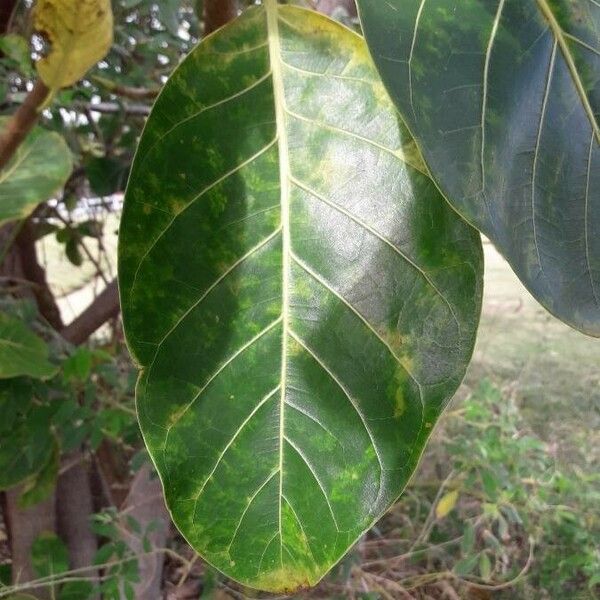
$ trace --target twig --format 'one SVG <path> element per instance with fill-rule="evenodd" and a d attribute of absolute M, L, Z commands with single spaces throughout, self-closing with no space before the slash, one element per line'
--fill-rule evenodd
<path fill-rule="evenodd" d="M 189 562 L 185 558 L 169 548 L 158 548 L 151 551 L 135 555 L 128 558 L 111 561 L 97 565 L 91 565 L 40 578 L 36 580 L 13 585 L 0 588 L 0 598 L 6 597 L 20 592 L 24 590 L 39 589 L 45 587 L 52 586 L 73 581 L 101 581 L 107 578 L 107 575 L 99 577 L 78 577 L 84 573 L 101 569 L 105 570 L 128 563 L 139 558 L 161 554 L 165 554 L 185 564 Z"/>
<path fill-rule="evenodd" d="M 150 113 L 151 107 L 146 105 L 111 102 L 87 103 L 75 102 L 74 107 L 78 110 L 96 112 L 105 114 L 122 113 L 137 116 L 148 116 Z"/>
<path fill-rule="evenodd" d="M 140 100 L 153 99 L 157 97 L 160 91 L 158 88 L 139 88 L 121 85 L 109 79 L 98 76 L 91 76 L 90 79 L 95 83 L 103 87 L 111 93 L 131 99 L 136 100 Z"/>
<path fill-rule="evenodd" d="M 459 577 L 453 573 L 451 573 L 453 578 L 467 584 L 471 587 L 482 590 L 491 591 L 498 591 L 512 587 L 527 575 L 533 563 L 535 551 L 535 541 L 533 537 L 529 537 L 529 554 L 526 563 L 520 572 L 512 579 L 506 582 L 499 584 L 485 584 L 479 583 L 463 578 Z"/>
<path fill-rule="evenodd" d="M 75 345 L 79 345 L 83 343 L 98 329 L 105 323 L 119 314 L 120 309 L 117 283 L 114 279 L 96 298 L 74 321 L 60 331 L 61 335 L 68 341 Z"/>

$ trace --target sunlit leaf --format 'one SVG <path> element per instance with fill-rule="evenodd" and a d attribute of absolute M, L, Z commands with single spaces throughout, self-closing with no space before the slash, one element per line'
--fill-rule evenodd
<path fill-rule="evenodd" d="M 422 158 L 383 89 L 361 38 L 322 15 L 268 1 L 266 8 L 254 8 L 198 46 L 171 77 L 156 104 L 141 141 L 128 188 L 120 234 L 120 291 L 129 349 L 143 370 L 137 391 L 138 414 L 146 443 L 161 477 L 173 519 L 191 545 L 213 566 L 247 585 L 280 593 L 316 583 L 396 500 L 412 474 L 439 414 L 461 381 L 472 352 L 481 299 L 482 256 L 478 235 L 447 206 L 426 174 Z"/>
<path fill-rule="evenodd" d="M 0 171 L 0 224 L 28 217 L 38 204 L 47 200 L 64 185 L 72 170 L 72 159 L 70 151 L 64 139 L 57 133 L 35 128 L 19 147 L 11 160 L 4 169 Z M 0 132 L 8 122 L 8 117 L 0 117 Z"/>
<path fill-rule="evenodd" d="M 364 31 L 382 77 L 421 148 L 427 162 L 448 199 L 464 217 L 484 232 L 505 256 L 528 289 L 551 313 L 589 335 L 600 336 L 600 36 L 600 2 L 593 0 L 358 0 Z"/>

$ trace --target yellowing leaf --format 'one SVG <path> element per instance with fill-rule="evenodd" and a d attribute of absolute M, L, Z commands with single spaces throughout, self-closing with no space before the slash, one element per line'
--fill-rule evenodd
<path fill-rule="evenodd" d="M 436 516 L 438 519 L 442 519 L 448 515 L 455 507 L 457 503 L 459 496 L 458 490 L 452 490 L 442 497 L 438 503 L 436 509 Z"/>
<path fill-rule="evenodd" d="M 45 37 L 51 45 L 49 54 L 37 62 L 37 70 L 44 83 L 52 90 L 70 86 L 83 77 L 87 71 L 107 54 L 113 39 L 113 18 L 110 0 L 38 0 L 35 11 L 34 25 L 36 30 Z"/>

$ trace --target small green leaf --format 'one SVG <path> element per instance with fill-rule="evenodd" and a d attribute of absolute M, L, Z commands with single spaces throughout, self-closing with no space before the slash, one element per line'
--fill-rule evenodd
<path fill-rule="evenodd" d="M 50 454 L 48 461 L 42 468 L 32 479 L 26 482 L 23 492 L 19 500 L 19 507 L 23 509 L 33 506 L 43 501 L 50 496 L 54 489 L 57 481 L 60 463 L 60 448 L 57 442 Z"/>
<path fill-rule="evenodd" d="M 70 151 L 65 141 L 58 133 L 46 131 L 38 127 L 33 130 L 19 147 L 13 157 L 0 173 L 0 224 L 25 218 L 30 215 L 37 205 L 51 198 L 66 182 L 72 170 L 72 159 Z M 0 117 L 0 132 L 8 123 L 8 117 Z"/>
<path fill-rule="evenodd" d="M 22 73 L 29 76 L 33 75 L 33 70 L 31 60 L 31 55 L 29 45 L 25 38 L 16 34 L 7 34 L 0 37 L 0 51 L 15 62 Z"/>
<path fill-rule="evenodd" d="M 96 597 L 92 583 L 85 581 L 71 581 L 62 586 L 57 596 L 57 600 L 85 600 Z"/>
<path fill-rule="evenodd" d="M 0 379 L 12 378 L 26 375 L 38 379 L 50 379 L 59 369 L 48 361 L 49 350 L 45 342 L 30 330 L 28 326 L 21 320 L 0 312 Z"/>
<path fill-rule="evenodd" d="M 472 551 L 474 547 L 475 543 L 475 529 L 471 523 L 467 523 L 464 530 L 463 537 L 461 544 L 461 552 L 464 556 L 469 555 Z"/>
<path fill-rule="evenodd" d="M 473 573 L 474 569 L 477 567 L 479 560 L 479 554 L 459 560 L 454 566 L 453 571 L 457 576 L 461 577 L 466 576 Z"/>
<path fill-rule="evenodd" d="M 87 380 L 91 372 L 93 361 L 93 353 L 87 348 L 83 347 L 81 348 L 77 348 L 70 357 L 63 362 L 63 375 L 66 381 L 76 381 L 83 382 Z"/>
<path fill-rule="evenodd" d="M 489 581 L 491 577 L 492 568 L 490 560 L 487 553 L 483 552 L 480 554 L 479 565 L 479 570 L 481 577 L 485 581 Z"/>
<path fill-rule="evenodd" d="M 69 560 L 67 548 L 57 535 L 51 533 L 43 533 L 34 541 L 31 551 L 31 561 L 35 572 L 40 578 L 53 576 L 66 571 L 69 569 Z"/>
<path fill-rule="evenodd" d="M 108 157 L 93 157 L 86 161 L 85 166 L 86 172 L 92 191 L 99 196 L 109 196 L 123 190 L 127 181 L 128 171 L 126 164 L 116 159 Z"/>

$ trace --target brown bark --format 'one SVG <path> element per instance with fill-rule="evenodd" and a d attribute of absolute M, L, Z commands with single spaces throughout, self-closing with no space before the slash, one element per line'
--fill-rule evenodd
<path fill-rule="evenodd" d="M 238 13 L 237 0 L 204 0 L 204 31 L 206 36 L 221 27 L 236 17 Z"/>
<path fill-rule="evenodd" d="M 357 12 L 356 5 L 354 0 L 318 0 L 315 5 L 316 10 L 325 14 L 330 15 L 334 12 L 336 8 L 343 8 L 347 11 L 349 15 L 353 16 L 357 16 Z"/>
<path fill-rule="evenodd" d="M 49 90 L 41 80 L 37 80 L 32 89 L 28 94 L 24 102 L 12 116 L 5 127 L 0 138 L 0 170 L 5 167 L 19 146 L 34 126 L 39 118 L 40 108 L 48 96 Z"/>
<path fill-rule="evenodd" d="M 75 569 L 91 565 L 97 549 L 97 539 L 90 527 L 89 517 L 94 512 L 89 475 L 81 451 L 74 451 L 63 456 L 62 463 L 71 466 L 59 476 L 56 492 L 56 503 L 57 527 L 59 534 L 68 547 L 71 568 Z"/>
<path fill-rule="evenodd" d="M 42 532 L 55 530 L 55 500 L 53 495 L 47 500 L 28 509 L 19 509 L 18 502 L 22 491 L 21 487 L 17 487 L 6 492 L 6 511 L 5 518 L 7 526 L 11 551 L 12 567 L 12 578 L 13 584 L 26 582 L 34 580 L 36 576 L 31 563 L 31 548 L 33 543 Z M 35 591 L 34 596 L 43 600 L 50 598 L 50 591 L 46 587 Z"/>
<path fill-rule="evenodd" d="M 73 344 L 78 345 L 83 343 L 100 327 L 109 320 L 118 316 L 120 308 L 117 281 L 113 280 L 97 297 L 70 325 L 60 329 L 61 336 Z"/>
<path fill-rule="evenodd" d="M 30 557 L 32 544 L 43 531 L 53 531 L 55 526 L 55 505 L 54 494 L 46 501 L 23 511 L 17 504 L 22 491 L 21 486 L 4 492 L 3 515 L 9 539 L 9 544 L 11 551 L 13 583 L 19 583 L 35 579 L 35 574 L 32 568 Z M 22 258 L 17 245 L 13 244 L 8 250 L 4 259 L 0 265 L 0 274 L 9 279 L 13 278 L 17 281 L 24 279 L 25 275 Z M 14 237 L 16 224 L 10 224 L 0 228 L 0 247 L 4 248 Z M 49 595 L 44 589 L 35 592 L 34 596 L 45 600 Z M 27 296 L 31 295 L 31 287 L 23 288 L 23 294 Z"/>
<path fill-rule="evenodd" d="M 0 34 L 6 33 L 8 29 L 13 12 L 17 4 L 17 0 L 0 0 Z M 2 55 L 0 52 L 0 56 Z"/>
<path fill-rule="evenodd" d="M 158 478 L 152 478 L 152 468 L 148 465 L 144 465 L 134 477 L 127 499 L 122 507 L 123 513 L 135 519 L 144 532 L 152 522 L 157 522 L 161 525 L 147 536 L 153 550 L 166 547 L 170 521 L 163 497 L 162 487 Z M 164 557 L 162 553 L 144 556 L 139 559 L 140 581 L 134 586 L 136 599 L 140 600 L 160 598 Z M 139 535 L 132 532 L 127 528 L 125 519 L 123 519 L 123 536 L 125 541 L 134 553 L 139 554 L 145 553 L 143 540 Z"/>

